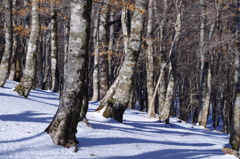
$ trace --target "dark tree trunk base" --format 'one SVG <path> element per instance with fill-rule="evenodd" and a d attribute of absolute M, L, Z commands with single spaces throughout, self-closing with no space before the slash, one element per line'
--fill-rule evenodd
<path fill-rule="evenodd" d="M 103 113 L 103 116 L 106 118 L 112 118 L 116 120 L 117 121 L 122 123 L 123 121 L 123 115 L 125 111 L 127 108 L 128 104 L 123 105 L 112 99 L 110 100 L 109 100 Z M 102 107 L 102 105 L 99 106 Z"/>
<path fill-rule="evenodd" d="M 66 111 L 62 111 L 61 113 L 58 112 L 56 116 L 54 118 L 52 122 L 45 130 L 51 137 L 54 143 L 55 144 L 63 146 L 67 148 L 72 147 L 74 147 L 79 143 L 77 139 L 76 138 L 77 129 L 77 125 L 79 121 L 79 118 L 75 116 L 80 113 L 76 112 L 72 113 L 67 113 Z"/>

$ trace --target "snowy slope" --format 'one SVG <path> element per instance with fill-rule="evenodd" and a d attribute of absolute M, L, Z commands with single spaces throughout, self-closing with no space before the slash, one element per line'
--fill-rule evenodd
<path fill-rule="evenodd" d="M 157 121 L 157 119 L 148 119 L 146 113 L 133 110 L 127 110 L 124 116 L 124 123 L 119 123 L 111 119 L 105 119 L 98 112 L 94 112 L 99 103 L 90 103 L 87 116 L 91 124 L 92 128 L 88 127 L 83 123 L 79 123 L 77 137 L 80 142 L 79 146 L 79 150 L 76 154 L 72 148 L 68 149 L 53 144 L 49 135 L 43 132 L 50 122 L 56 111 L 59 101 L 58 94 L 48 91 L 36 90 L 32 90 L 28 99 L 19 96 L 12 90 L 17 83 L 12 81 L 8 81 L 4 88 L 0 88 L 0 159 L 76 159 L 81 158 L 86 159 L 90 158 L 123 159 L 129 158 L 134 159 L 221 159 L 237 159 L 233 156 L 224 154 L 221 149 L 228 144 L 229 135 L 206 130 L 199 127 L 191 128 L 191 124 L 179 123 L 175 117 L 170 120 L 171 125 L 166 125 Z"/>

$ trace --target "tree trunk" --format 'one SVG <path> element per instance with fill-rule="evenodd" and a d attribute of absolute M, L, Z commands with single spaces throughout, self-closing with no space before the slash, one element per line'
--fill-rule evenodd
<path fill-rule="evenodd" d="M 206 127 L 208 116 L 210 104 L 212 88 L 212 68 L 210 60 L 211 56 L 210 54 L 209 56 L 209 48 L 210 42 L 212 38 L 215 28 L 217 20 L 212 24 L 208 35 L 208 41 L 206 45 L 205 42 L 204 38 L 205 32 L 206 8 L 205 3 L 207 3 L 203 0 L 201 0 L 202 8 L 203 6 L 202 15 L 202 19 L 200 35 L 200 43 L 201 49 L 200 47 L 201 61 L 201 77 L 200 90 L 202 89 L 202 91 L 200 91 L 200 101 L 201 100 L 199 104 L 201 110 L 200 111 L 198 121 L 200 126 Z M 220 4 L 219 4 L 216 2 L 215 6 L 217 11 L 216 18 L 217 19 L 219 19 L 220 14 L 219 10 L 220 8 Z M 208 57 L 209 58 L 207 62 L 206 60 L 207 59 L 204 59 Z M 208 50 L 208 56 L 207 55 L 206 50 Z M 207 77 L 205 74 L 207 71 Z M 206 77 L 206 81 L 205 83 L 205 79 Z M 206 86 L 205 88 L 205 84 L 206 82 Z"/>
<path fill-rule="evenodd" d="M 44 49 L 43 70 L 44 68 L 43 73 L 43 83 L 42 85 L 43 89 L 47 90 L 51 90 L 51 83 L 50 78 L 51 72 L 50 74 L 51 70 L 50 64 L 51 60 L 50 51 L 50 45 L 48 44 L 52 43 L 50 41 L 50 33 L 47 31 L 46 31 L 43 37 L 43 46 L 45 46 Z"/>
<path fill-rule="evenodd" d="M 225 87 L 227 87 L 223 94 L 224 94 L 224 98 L 223 101 L 224 99 L 223 114 L 223 133 L 230 133 L 231 113 L 231 109 L 232 105 L 231 98 L 230 90 L 231 90 L 229 85 L 231 84 L 229 84 Z"/>
<path fill-rule="evenodd" d="M 91 9 L 95 11 L 95 15 L 94 18 L 95 16 L 94 20 L 95 19 L 93 23 L 94 23 L 93 26 L 94 27 L 93 30 L 93 38 L 94 54 L 94 58 L 93 75 L 93 94 L 92 101 L 96 101 L 99 100 L 99 75 L 98 77 L 99 73 L 99 56 L 98 51 L 99 53 L 98 40 L 98 32 L 99 26 L 98 28 L 99 24 L 99 8 L 97 4 L 96 7 L 97 8 L 93 8 Z"/>
<path fill-rule="evenodd" d="M 58 85 L 59 87 L 58 80 L 59 82 L 58 71 L 58 53 L 57 36 L 57 19 L 56 4 L 57 3 L 52 0 L 51 1 L 51 34 L 51 79 L 52 83 L 51 86 L 52 88 L 50 89 L 54 92 L 57 92 L 59 90 Z"/>
<path fill-rule="evenodd" d="M 200 74 L 199 92 L 199 106 L 198 110 L 199 110 L 198 120 L 200 125 L 201 125 L 202 118 L 203 108 L 205 102 L 206 94 L 206 70 L 205 53 L 205 44 L 206 46 L 205 39 L 206 15 L 206 0 L 200 0 L 201 9 L 200 22 L 201 22 L 200 27 L 200 39 L 199 43 L 200 47 L 200 53 L 199 51 L 200 57 L 200 69 L 201 67 Z"/>
<path fill-rule="evenodd" d="M 112 56 L 113 52 L 114 36 L 114 24 L 111 24 L 109 28 L 109 38 L 108 53 L 108 68 L 109 84 L 108 83 L 109 87 L 113 82 L 113 78 L 112 63 Z M 110 22 L 113 22 L 114 20 L 114 12 L 113 14 L 112 10 L 110 10 Z"/>
<path fill-rule="evenodd" d="M 169 68 L 168 79 L 168 83 L 166 95 L 166 99 L 165 104 L 162 111 L 161 111 L 159 115 L 159 119 L 160 121 L 164 121 L 167 123 L 169 123 L 169 119 L 172 102 L 174 94 L 175 81 L 174 80 L 175 77 L 174 72 L 176 68 L 175 66 L 176 64 L 175 57 L 176 59 L 175 54 L 177 53 L 178 49 L 178 45 L 181 33 L 182 25 L 182 1 L 180 0 L 178 1 L 177 2 L 177 17 L 175 25 L 175 34 L 169 53 Z"/>
<path fill-rule="evenodd" d="M 161 22 L 161 23 L 159 27 L 159 31 L 158 42 L 160 54 L 160 61 L 161 69 L 159 77 L 160 82 L 159 87 L 156 87 L 159 89 L 158 92 L 159 95 L 158 96 L 159 106 L 158 111 L 159 115 L 165 105 L 166 91 L 166 87 L 167 83 L 166 79 L 167 75 L 166 76 L 165 66 L 163 69 L 163 65 L 166 65 L 166 55 L 164 54 L 165 48 L 163 44 L 164 42 L 165 37 L 166 39 L 164 32 L 164 24 L 166 23 L 167 17 L 168 0 L 164 0 L 163 3 L 163 15 L 162 19 L 157 20 Z"/>
<path fill-rule="evenodd" d="M 10 64 L 12 55 L 13 41 L 13 30 L 12 13 L 12 0 L 5 0 L 5 20 L 6 18 L 5 25 L 5 39 L 6 43 L 5 44 L 4 55 L 3 55 L 0 67 L 0 87 L 3 87 L 8 77 L 10 70 Z"/>
<path fill-rule="evenodd" d="M 200 125 L 206 128 L 206 126 L 208 119 L 209 109 L 210 105 L 210 101 L 212 89 L 211 83 L 212 79 L 211 67 L 209 65 L 208 67 L 207 83 L 207 84 L 205 100 L 202 111 L 201 116 L 202 114 L 201 119 L 201 121 L 199 121 Z"/>
<path fill-rule="evenodd" d="M 15 87 L 15 90 L 19 95 L 27 98 L 31 89 L 33 85 L 36 71 L 35 72 L 36 62 L 36 58 L 38 42 L 40 26 L 39 23 L 39 0 L 33 0 L 32 3 L 32 24 L 30 38 L 28 46 L 26 61 L 24 73 L 24 75 L 21 79 L 20 83 Z"/>
<path fill-rule="evenodd" d="M 240 121 L 239 117 L 240 111 L 240 56 L 238 55 L 236 55 L 235 59 L 235 65 L 236 67 L 234 81 L 235 79 L 235 99 L 232 111 L 232 121 L 231 126 L 230 139 L 230 143 L 233 149 L 239 151 L 240 149 Z M 240 44 L 237 45 L 239 45 L 238 48 L 240 45 Z M 239 48 L 237 49 L 240 50 Z"/>
<path fill-rule="evenodd" d="M 120 70 L 120 71 L 119 75 L 114 83 L 106 95 L 109 98 L 104 98 L 103 102 L 102 102 L 97 110 L 102 109 L 103 109 L 103 116 L 107 118 L 113 118 L 118 121 L 121 122 L 123 121 L 123 116 L 124 112 L 128 106 L 129 99 L 132 91 L 133 83 L 132 81 L 134 69 L 137 63 L 138 58 L 142 40 L 142 35 L 145 11 L 146 10 L 147 0 L 137 0 L 136 3 L 136 7 L 140 10 L 135 10 L 132 17 L 131 24 L 131 31 L 129 39 L 129 43 L 123 64 Z"/>
<path fill-rule="evenodd" d="M 109 6 L 108 6 L 106 1 L 102 3 L 101 8 L 100 18 L 99 27 L 98 37 L 99 57 L 99 90 L 100 88 L 99 94 L 99 98 L 102 99 L 106 94 L 108 90 L 109 86 L 108 65 L 108 43 L 107 34 L 108 22 Z"/>
<path fill-rule="evenodd" d="M 230 135 L 230 139 L 229 141 L 233 149 L 237 151 L 240 151 L 240 54 L 239 56 L 240 48 L 240 9 L 240 3 L 238 0 L 237 5 L 237 12 L 236 31 L 236 41 L 237 55 L 235 55 L 235 66 L 234 85 L 234 102 L 232 110 L 232 122 Z"/>
<path fill-rule="evenodd" d="M 154 86 L 154 79 L 153 72 L 154 68 L 153 68 L 154 63 L 153 58 L 153 38 L 151 32 L 152 32 L 153 14 L 153 2 L 154 1 L 150 0 L 148 4 L 148 13 L 147 30 L 147 42 L 146 40 L 147 46 L 147 58 L 146 62 L 147 78 L 147 84 L 148 102 L 148 117 L 155 117 L 155 102 L 150 102 L 153 100 Z"/>
<path fill-rule="evenodd" d="M 86 94 L 87 94 L 86 90 L 87 80 L 86 82 L 87 64 L 88 45 L 90 26 L 90 16 L 89 12 L 91 4 L 91 0 L 71 0 L 71 8 L 70 33 L 69 42 L 68 57 L 66 65 L 66 70 L 64 79 L 64 86 L 62 94 L 60 101 L 59 107 L 51 123 L 45 131 L 51 136 L 54 143 L 60 145 L 67 147 L 74 146 L 78 143 L 76 138 L 77 126 L 78 122 L 83 119 L 86 114 Z"/>
<path fill-rule="evenodd" d="M 128 11 L 124 6 L 122 9 L 121 21 L 122 27 L 123 37 L 124 53 L 125 54 L 127 53 L 128 45 L 129 36 L 130 28 L 129 29 L 128 24 L 130 20 L 130 18 L 129 20 L 127 13 L 128 15 Z"/>
<path fill-rule="evenodd" d="M 18 42 L 17 33 L 13 31 L 13 40 L 12 55 L 10 65 L 11 69 L 10 67 L 10 71 L 8 79 L 11 80 L 15 80 L 16 67 L 17 55 L 17 50 L 18 52 L 17 48 Z M 12 3 L 13 12 L 17 10 L 16 6 L 17 2 L 17 0 L 13 0 Z M 17 19 L 16 15 L 14 16 L 13 14 L 12 21 L 13 26 L 16 26 L 17 24 Z"/>

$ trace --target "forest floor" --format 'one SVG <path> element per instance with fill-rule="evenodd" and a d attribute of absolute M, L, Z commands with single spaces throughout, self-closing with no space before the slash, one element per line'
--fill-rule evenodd
<path fill-rule="evenodd" d="M 78 126 L 77 138 L 80 142 L 78 145 L 79 149 L 78 152 L 74 152 L 74 148 L 66 148 L 59 146 L 53 144 L 49 135 L 43 132 L 51 121 L 57 109 L 59 101 L 59 95 L 50 91 L 45 91 L 37 89 L 30 92 L 29 98 L 20 97 L 13 89 L 17 83 L 12 81 L 7 81 L 4 88 L 0 88 L 0 159 L 81 159 L 95 158 L 110 159 L 125 159 L 129 158 L 134 159 L 221 159 L 237 159 L 232 155 L 225 155 L 222 151 L 222 147 L 229 147 L 228 142 L 230 135 L 209 130 L 183 122 L 176 118 L 170 118 L 171 125 L 167 125 L 163 123 L 159 123 L 157 119 L 151 118 L 147 118 L 147 113 L 128 109 L 124 115 L 124 123 L 119 123 L 112 119 L 104 119 L 99 112 L 93 112 L 99 106 L 99 102 L 90 102 L 87 117 L 92 127 L 85 126 L 87 125 L 81 122 Z"/>

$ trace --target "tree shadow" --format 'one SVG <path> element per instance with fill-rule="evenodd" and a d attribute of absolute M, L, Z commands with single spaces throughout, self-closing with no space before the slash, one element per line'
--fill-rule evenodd
<path fill-rule="evenodd" d="M 1 143 L 6 143 L 19 142 L 30 140 L 41 136 L 46 133 L 44 132 L 40 132 L 42 133 L 39 133 L 35 135 L 28 137 L 23 138 L 14 140 L 9 140 L 3 141 L 5 140 L 1 141 L 0 142 Z"/>
<path fill-rule="evenodd" d="M 109 159 L 144 159 L 148 158 L 155 159 L 204 159 L 208 158 L 212 156 L 220 155 L 224 155 L 225 154 L 221 152 L 220 153 L 218 149 L 204 150 L 198 150 L 180 149 L 164 149 L 166 150 L 161 150 L 144 153 L 138 155 L 132 156 L 117 156 L 111 157 L 113 156 L 106 158 Z"/>
<path fill-rule="evenodd" d="M 19 114 L 14 114 L 0 115 L 0 120 L 2 121 L 6 121 L 23 122 L 30 122 L 45 123 L 49 123 L 51 121 L 52 117 L 37 117 L 39 116 L 46 115 L 50 115 L 52 116 L 52 114 L 43 113 L 39 113 L 32 111 L 26 111 L 24 112 L 23 112 Z"/>
<path fill-rule="evenodd" d="M 46 99 L 48 99 L 53 100 L 53 99 L 48 97 L 44 98 L 45 97 L 38 97 L 40 96 L 36 97 L 41 99 L 39 100 L 37 100 L 29 98 L 25 98 L 17 95 L 11 94 L 0 93 L 0 96 L 10 97 L 11 99 L 11 97 L 14 98 L 22 99 L 31 101 L 38 102 L 44 104 L 55 106 L 59 106 L 57 104 L 53 104 L 45 102 L 43 102 L 41 98 Z M 55 98 L 54 99 L 55 101 Z"/>
<path fill-rule="evenodd" d="M 219 133 L 203 129 L 199 129 L 183 127 L 183 126 L 176 124 L 173 123 L 169 125 L 167 124 L 152 121 L 146 122 L 148 121 L 131 121 L 129 120 L 124 123 L 120 123 L 114 120 L 109 120 L 105 122 L 101 122 L 92 120 L 90 118 L 90 123 L 93 129 L 104 129 L 109 130 L 109 129 L 113 130 L 117 130 L 131 133 L 134 131 L 137 133 L 147 132 L 151 133 L 160 134 L 166 134 L 178 136 L 184 136 L 199 135 L 207 137 L 210 135 L 213 135 L 212 138 L 217 138 L 215 139 L 224 138 L 229 138 L 225 135 L 227 134 Z M 115 124 L 119 125 L 123 124 L 129 127 L 115 126 L 111 125 L 111 124 Z M 218 137 L 214 136 L 215 135 L 219 136 Z"/>
<path fill-rule="evenodd" d="M 193 146 L 199 147 L 212 146 L 215 144 L 203 143 L 182 143 L 167 141 L 156 141 L 148 140 L 133 138 L 127 137 L 129 138 L 123 137 L 109 137 L 107 138 L 79 138 L 79 140 L 81 143 L 79 146 L 87 147 L 96 146 L 116 145 L 123 144 L 131 144 L 150 143 L 162 145 L 183 146 Z"/>
<path fill-rule="evenodd" d="M 213 156 L 222 155 L 226 155 L 219 149 L 213 147 L 217 144 L 203 141 L 197 139 L 198 138 L 205 137 L 217 140 L 224 137 L 227 138 L 226 134 L 223 134 L 203 129 L 187 127 L 176 122 L 169 125 L 155 121 L 143 121 L 125 120 L 124 123 L 119 123 L 114 120 L 99 121 L 90 119 L 90 122 L 93 129 L 97 129 L 105 131 L 110 130 L 115 130 L 117 134 L 122 132 L 123 133 L 139 134 L 140 135 L 147 131 L 146 137 L 151 137 L 156 136 L 153 134 L 162 134 L 162 137 L 165 138 L 164 140 L 148 140 L 143 138 L 127 137 L 111 137 L 81 138 L 77 138 L 80 142 L 79 146 L 86 147 L 98 147 L 111 146 L 115 147 L 119 145 L 130 144 L 142 145 L 147 144 L 153 144 L 158 145 L 162 147 L 166 146 L 167 148 L 163 150 L 148 152 L 132 156 L 128 156 L 126 152 L 126 156 L 120 156 L 108 157 L 111 159 L 125 158 L 138 159 L 143 159 L 147 158 L 156 159 L 162 158 L 165 159 L 176 159 L 187 158 L 204 159 Z M 176 140 L 174 142 L 174 138 L 179 138 L 183 137 L 187 140 L 194 136 L 197 140 L 188 142 L 184 142 L 184 139 Z M 167 139 L 167 136 L 169 136 L 170 140 Z M 129 151 L 127 150 L 118 150 L 121 151 Z M 118 149 L 124 148 L 120 146 Z M 175 146 L 179 148 L 171 148 Z M 208 149 L 204 148 L 208 146 Z M 161 137 L 161 135 L 158 136 Z"/>

